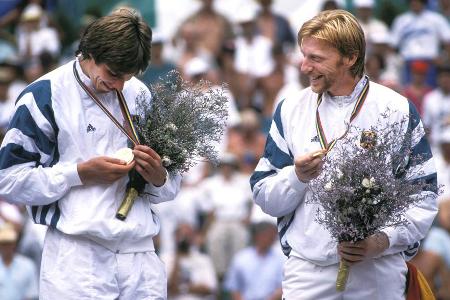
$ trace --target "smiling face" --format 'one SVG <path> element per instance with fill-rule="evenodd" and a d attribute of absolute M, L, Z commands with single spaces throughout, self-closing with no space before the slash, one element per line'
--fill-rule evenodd
<path fill-rule="evenodd" d="M 301 72 L 309 77 L 311 89 L 317 93 L 329 92 L 333 96 L 347 95 L 351 93 L 359 78 L 355 78 L 351 75 L 350 68 L 355 62 L 356 58 L 355 56 L 351 58 L 343 57 L 336 48 L 332 47 L 329 43 L 323 40 L 311 37 L 305 37 L 302 41 L 300 47 L 304 57 L 301 67 Z"/>
<path fill-rule="evenodd" d="M 129 74 L 121 75 L 117 74 L 110 69 L 106 64 L 96 64 L 93 59 L 83 59 L 79 62 L 84 73 L 90 78 L 93 85 L 96 91 L 100 93 L 104 93 L 112 91 L 116 89 L 120 91 L 124 88 L 124 83 L 132 78 L 135 74 Z"/>

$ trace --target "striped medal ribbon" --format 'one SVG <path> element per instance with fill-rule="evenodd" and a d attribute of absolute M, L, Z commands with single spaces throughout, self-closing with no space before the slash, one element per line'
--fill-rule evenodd
<path fill-rule="evenodd" d="M 135 146 L 140 144 L 138 136 L 132 121 L 131 115 L 122 92 L 115 89 L 118 99 L 119 105 L 121 109 L 122 114 L 125 120 L 125 127 L 120 123 L 102 103 L 91 89 L 83 83 L 76 69 L 76 60 L 73 65 L 73 69 L 74 75 L 77 81 L 83 89 L 113 122 L 128 138 L 133 144 Z"/>
<path fill-rule="evenodd" d="M 369 90 L 369 80 L 366 75 L 366 82 L 362 90 L 358 96 L 357 100 L 354 107 L 350 117 L 350 121 L 344 133 L 340 137 L 333 140 L 329 143 L 327 141 L 323 127 L 321 121 L 319 111 L 319 107 L 322 101 L 322 93 L 318 95 L 317 105 L 316 112 L 316 129 L 322 149 L 326 150 L 326 152 L 330 151 L 333 148 L 337 141 L 345 137 L 349 130 L 349 124 L 353 121 L 360 111 L 363 105 Z"/>

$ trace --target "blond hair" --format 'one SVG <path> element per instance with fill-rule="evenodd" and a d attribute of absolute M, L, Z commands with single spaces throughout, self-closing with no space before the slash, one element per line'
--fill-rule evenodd
<path fill-rule="evenodd" d="M 298 34 L 298 39 L 300 46 L 304 37 L 310 37 L 323 40 L 327 42 L 337 49 L 342 56 L 350 58 L 354 55 L 358 56 L 354 64 L 349 70 L 354 77 L 363 75 L 364 71 L 365 45 L 365 40 L 363 30 L 355 17 L 350 13 L 344 10 L 328 10 L 320 13 L 316 16 L 303 24 Z"/>

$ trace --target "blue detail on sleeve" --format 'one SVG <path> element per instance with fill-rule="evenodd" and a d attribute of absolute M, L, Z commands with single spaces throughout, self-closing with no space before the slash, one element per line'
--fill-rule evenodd
<path fill-rule="evenodd" d="M 18 108 L 10 124 L 10 128 L 16 128 L 29 137 L 34 140 L 37 147 L 43 152 L 51 156 L 53 160 L 47 165 L 51 167 L 59 161 L 59 155 L 57 139 L 59 131 L 55 118 L 52 103 L 51 83 L 50 80 L 41 80 L 31 84 L 24 89 L 16 101 L 16 104 L 25 94 L 32 93 L 35 102 L 42 115 L 48 120 L 54 132 L 55 141 L 51 141 L 42 131 L 38 126 L 25 105 Z M 10 143 L 6 145 L 0 152 L 0 169 L 7 168 L 16 165 L 32 161 L 36 162 L 36 166 L 40 165 L 40 153 L 31 153 L 24 150 L 22 146 Z M 47 205 L 31 206 L 31 213 L 33 221 L 38 224 L 49 225 L 55 228 L 60 217 L 60 211 L 58 201 Z M 46 224 L 46 218 L 52 206 L 55 208 L 50 224 Z M 40 209 L 40 216 L 38 220 L 38 213 Z"/>
<path fill-rule="evenodd" d="M 285 100 L 282 100 L 277 106 L 277 107 L 273 116 L 273 120 L 282 138 L 284 139 L 284 134 L 283 127 L 281 119 L 281 109 L 283 104 Z"/>
<path fill-rule="evenodd" d="M 419 125 L 420 121 L 420 115 L 414 104 L 410 101 L 408 99 L 409 109 L 409 120 L 408 129 L 412 131 L 411 132 Z"/>
<path fill-rule="evenodd" d="M 290 155 L 284 152 L 280 149 L 272 138 L 271 135 L 268 135 L 265 148 L 264 157 L 267 158 L 272 165 L 279 169 L 291 165 L 293 165 L 293 157 Z"/>
<path fill-rule="evenodd" d="M 274 170 L 270 170 L 272 171 L 257 171 L 253 173 L 250 179 L 250 184 L 252 191 L 256 183 L 265 178 L 274 174 L 276 174 L 276 171 Z"/>
<path fill-rule="evenodd" d="M 421 138 L 421 139 L 411 150 L 411 156 L 413 164 L 410 166 L 421 164 L 427 161 L 432 158 L 432 153 L 431 148 L 425 135 Z"/>
<path fill-rule="evenodd" d="M 25 93 L 32 93 L 36 103 L 41 112 L 44 116 L 50 123 L 55 131 L 55 137 L 57 128 L 53 110 L 52 105 L 51 85 L 50 80 L 41 80 L 31 84 L 25 88 L 19 96 L 17 102 Z"/>
<path fill-rule="evenodd" d="M 17 110 L 10 122 L 10 128 L 15 128 L 19 130 L 24 134 L 34 140 L 37 147 L 43 152 L 49 155 L 52 153 L 55 146 L 55 143 L 50 140 L 42 131 L 38 126 L 35 121 L 32 117 L 28 109 L 25 105 L 21 105 Z"/>
<path fill-rule="evenodd" d="M 56 228 L 56 226 L 60 218 L 61 213 L 60 210 L 59 206 L 59 202 L 58 201 L 54 203 L 55 207 L 55 211 L 51 219 L 50 226 L 54 228 Z"/>
<path fill-rule="evenodd" d="M 412 180 L 411 181 L 413 184 L 420 181 L 425 182 L 426 185 L 423 190 L 425 191 L 429 191 L 437 194 L 438 192 L 437 177 L 437 173 L 433 173 L 419 178 L 415 178 Z"/>
<path fill-rule="evenodd" d="M 40 157 L 40 153 L 34 153 L 24 150 L 22 146 L 15 144 L 8 144 L 0 150 L 0 170 L 8 168 L 15 165 L 32 162 L 36 162 L 36 167 L 39 163 Z"/>

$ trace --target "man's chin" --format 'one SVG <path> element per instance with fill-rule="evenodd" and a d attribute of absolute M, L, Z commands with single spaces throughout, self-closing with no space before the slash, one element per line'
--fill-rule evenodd
<path fill-rule="evenodd" d="M 323 93 L 325 91 L 323 86 L 319 85 L 312 85 L 310 86 L 312 91 L 318 94 Z"/>

